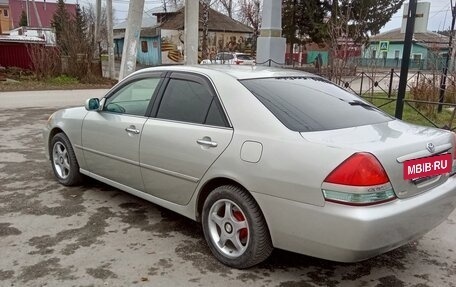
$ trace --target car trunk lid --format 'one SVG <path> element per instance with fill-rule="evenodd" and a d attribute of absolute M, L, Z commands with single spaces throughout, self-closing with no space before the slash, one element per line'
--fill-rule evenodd
<path fill-rule="evenodd" d="M 447 131 L 408 124 L 398 120 L 394 120 L 388 122 L 370 125 L 334 130 L 301 133 L 302 137 L 307 141 L 319 143 L 336 148 L 347 149 L 357 152 L 368 152 L 373 154 L 380 162 L 384 168 L 389 178 L 397 197 L 400 198 L 406 198 L 429 190 L 445 182 L 449 176 L 448 172 L 442 175 L 404 179 L 404 165 L 408 160 L 422 159 L 430 156 L 455 153 L 454 148 L 456 139 L 452 133 Z M 453 159 L 453 174 L 456 169 L 456 164 Z M 433 146 L 432 150 L 429 146 Z"/>

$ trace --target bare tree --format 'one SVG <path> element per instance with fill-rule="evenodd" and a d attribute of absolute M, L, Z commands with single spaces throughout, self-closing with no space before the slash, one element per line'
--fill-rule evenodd
<path fill-rule="evenodd" d="M 231 19 L 233 19 L 234 8 L 234 4 L 233 0 L 218 0 L 218 1 L 222 7 L 223 12 L 227 12 L 226 13 Z"/>
<path fill-rule="evenodd" d="M 176 10 L 182 7 L 184 3 L 184 0 L 162 0 L 162 5 L 164 12 L 168 12 L 169 8 L 171 8 L 171 10 Z"/>
<path fill-rule="evenodd" d="M 257 39 L 259 35 L 259 31 L 261 23 L 261 18 L 262 0 L 239 0 L 239 17 L 240 21 L 247 25 L 251 26 L 253 28 L 252 47 L 252 52 L 256 51 L 256 45 Z"/>
<path fill-rule="evenodd" d="M 209 57 L 208 40 L 209 29 L 208 25 L 209 19 L 209 12 L 212 6 L 217 3 L 218 0 L 200 0 L 200 2 L 202 6 L 202 11 L 201 15 L 202 17 L 200 20 L 202 24 L 202 40 L 201 38 L 202 59 L 208 59 Z"/>
<path fill-rule="evenodd" d="M 33 64 L 33 69 L 38 80 L 42 80 L 58 75 L 60 72 L 60 54 L 59 50 L 53 47 L 48 47 L 44 45 L 40 44 L 28 44 L 27 49 L 28 53 Z"/>
<path fill-rule="evenodd" d="M 103 50 L 107 49 L 107 40 L 108 42 L 107 35 L 107 10 L 105 6 L 101 10 L 101 18 L 99 24 L 99 31 L 97 39 L 94 38 L 95 32 L 95 26 L 97 22 L 96 11 L 95 6 L 90 2 L 84 9 L 86 15 L 87 27 L 88 31 L 87 32 L 88 35 L 91 35 L 90 39 L 89 39 L 92 44 L 94 51 L 100 52 Z M 114 8 L 112 13 L 115 14 Z"/>
<path fill-rule="evenodd" d="M 209 14 L 210 4 L 211 0 L 203 0 L 201 1 L 203 10 L 202 13 L 202 22 L 203 26 L 202 33 L 202 41 L 201 45 L 202 51 L 202 59 L 207 59 L 209 54 L 207 41 L 208 39 L 208 33 L 209 27 L 208 29 Z"/>

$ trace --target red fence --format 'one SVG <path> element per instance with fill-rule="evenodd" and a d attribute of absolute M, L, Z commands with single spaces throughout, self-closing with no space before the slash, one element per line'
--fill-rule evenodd
<path fill-rule="evenodd" d="M 27 45 L 31 44 L 23 43 L 0 42 L 0 66 L 7 67 L 18 67 L 24 69 L 33 69 L 32 62 L 29 54 L 27 50 Z"/>

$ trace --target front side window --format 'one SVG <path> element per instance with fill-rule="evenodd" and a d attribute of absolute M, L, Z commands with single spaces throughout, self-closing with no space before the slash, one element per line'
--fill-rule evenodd
<path fill-rule="evenodd" d="M 225 124 L 223 115 L 218 107 L 216 99 L 205 85 L 191 80 L 178 79 L 172 78 L 169 82 L 162 99 L 157 114 L 157 118 L 193 123 L 204 124 L 219 126 L 224 126 Z"/>
<path fill-rule="evenodd" d="M 134 115 L 140 116 L 144 116 L 147 110 L 149 104 L 160 81 L 160 78 L 146 78 L 148 79 L 143 79 L 130 83 L 123 87 L 113 95 L 107 99 L 103 110 L 106 111 L 116 113 Z"/>
<path fill-rule="evenodd" d="M 364 125 L 380 123 L 392 120 L 393 118 L 374 107 L 360 98 L 329 82 L 321 78 L 315 77 L 283 77 L 279 78 L 269 78 L 244 80 L 240 82 L 267 108 L 290 130 L 301 132 L 320 131 L 352 127 Z"/>

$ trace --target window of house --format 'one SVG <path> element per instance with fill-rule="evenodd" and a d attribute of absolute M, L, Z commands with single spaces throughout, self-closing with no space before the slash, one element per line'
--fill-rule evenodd
<path fill-rule="evenodd" d="M 395 50 L 395 59 L 399 59 L 400 57 L 400 51 L 399 50 Z"/>
<path fill-rule="evenodd" d="M 7 17 L 8 17 L 8 11 L 9 10 L 5 9 L 3 11 L 4 16 Z"/>
<path fill-rule="evenodd" d="M 416 62 L 420 62 L 422 58 L 422 55 L 420 54 L 413 54 L 413 60 Z"/>
<path fill-rule="evenodd" d="M 376 53 L 377 51 L 376 50 L 372 50 L 372 58 L 376 59 L 374 58 L 376 58 Z"/>
<path fill-rule="evenodd" d="M 147 41 L 141 41 L 141 50 L 143 53 L 147 53 L 148 51 L 148 45 Z"/>

